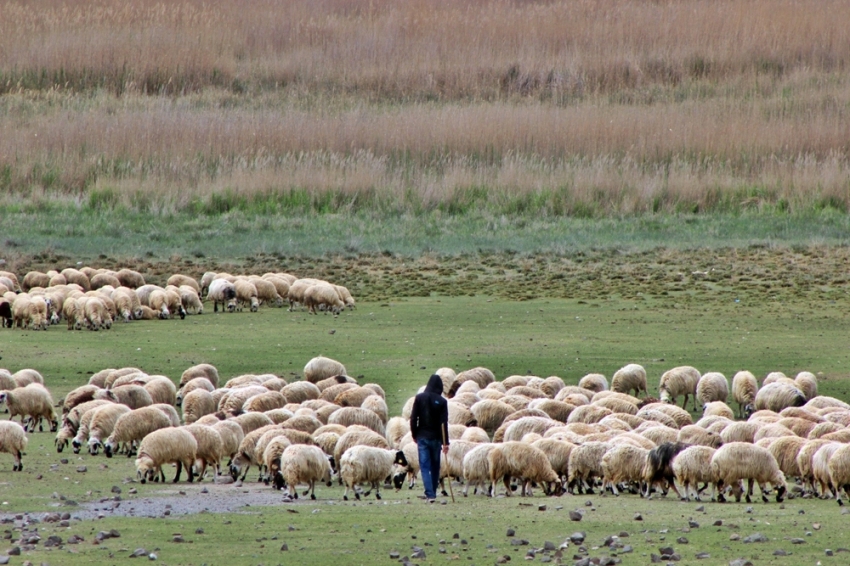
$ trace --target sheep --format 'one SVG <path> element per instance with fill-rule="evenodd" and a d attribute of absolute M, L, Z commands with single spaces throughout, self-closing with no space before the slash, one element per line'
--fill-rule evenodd
<path fill-rule="evenodd" d="M 106 286 L 111 286 L 114 288 L 121 286 L 120 280 L 113 275 L 106 273 L 99 273 L 90 278 L 90 286 L 92 290 L 99 289 Z"/>
<path fill-rule="evenodd" d="M 478 425 L 486 431 L 492 432 L 499 428 L 507 416 L 517 411 L 513 406 L 498 400 L 489 400 L 485 399 L 475 403 L 470 409 Z"/>
<path fill-rule="evenodd" d="M 612 445 L 602 456 L 601 465 L 603 483 L 602 487 L 603 493 L 607 484 L 615 496 L 620 496 L 616 485 L 626 482 L 633 482 L 642 483 L 644 469 L 649 450 L 628 444 Z M 638 492 L 643 491 L 638 484 Z"/>
<path fill-rule="evenodd" d="M 188 286 L 192 288 L 195 292 L 199 293 L 201 292 L 201 288 L 197 280 L 190 276 L 179 274 L 172 274 L 167 280 L 166 285 L 175 287 Z"/>
<path fill-rule="evenodd" d="M 111 389 L 111 391 L 116 397 L 119 403 L 127 405 L 132 409 L 137 409 L 142 407 L 146 407 L 153 404 L 153 400 L 149 392 L 143 387 L 139 385 L 134 385 L 122 385 Z"/>
<path fill-rule="evenodd" d="M 579 380 L 578 386 L 595 392 L 605 391 L 609 389 L 608 382 L 604 375 L 596 373 L 592 373 L 586 375 Z"/>
<path fill-rule="evenodd" d="M 763 386 L 758 392 L 756 396 L 754 405 L 756 410 L 766 409 L 778 412 L 788 407 L 794 406 L 798 407 L 806 405 L 806 401 L 805 394 L 799 389 L 786 383 L 776 382 Z"/>
<path fill-rule="evenodd" d="M 803 438 L 807 438 L 811 431 L 816 425 L 816 423 L 810 420 L 796 417 L 786 417 L 777 422 L 777 424 L 784 426 L 791 430 L 795 434 Z"/>
<path fill-rule="evenodd" d="M 532 401 L 529 405 L 529 408 L 541 410 L 551 418 L 560 422 L 566 423 L 571 413 L 575 408 L 575 406 L 564 402 L 546 398 Z"/>
<path fill-rule="evenodd" d="M 837 407 L 846 410 L 850 410 L 850 404 L 847 403 L 835 398 L 827 396 L 818 395 L 804 404 L 805 408 L 812 410 L 822 409 L 830 407 Z"/>
<path fill-rule="evenodd" d="M 29 292 L 33 287 L 41 287 L 46 288 L 50 286 L 50 276 L 40 271 L 30 271 L 25 274 L 20 286 L 21 290 L 25 293 Z"/>
<path fill-rule="evenodd" d="M 283 429 L 288 429 L 301 431 L 308 434 L 312 434 L 324 424 L 311 414 L 295 414 L 292 418 L 288 419 L 279 426 Z"/>
<path fill-rule="evenodd" d="M 467 497 L 469 488 L 473 486 L 473 494 L 477 493 L 479 488 L 487 487 L 487 492 L 489 492 L 491 482 L 489 462 L 489 453 L 498 445 L 493 443 L 484 443 L 474 447 L 464 455 L 463 462 L 463 476 L 466 482 L 462 493 L 464 497 Z M 413 442 L 407 446 L 416 446 Z M 409 454 L 407 460 L 410 461 Z M 414 487 L 411 483 L 410 488 Z"/>
<path fill-rule="evenodd" d="M 128 446 L 128 458 L 133 452 L 132 444 L 141 440 L 147 435 L 154 431 L 165 428 L 172 428 L 171 420 L 161 411 L 154 407 L 147 406 L 135 409 L 120 416 L 116 422 L 112 432 L 104 444 L 104 453 L 110 459 L 121 444 Z"/>
<path fill-rule="evenodd" d="M 405 419 L 399 416 L 395 416 L 388 420 L 385 428 L 386 438 L 391 448 L 401 449 L 400 441 L 405 435 L 410 433 L 409 419 Z"/>
<path fill-rule="evenodd" d="M 21 294 L 16 298 L 12 304 L 12 316 L 14 327 L 22 329 L 30 328 L 33 330 L 47 330 L 49 323 L 47 316 L 47 307 L 43 297 Z"/>
<path fill-rule="evenodd" d="M 200 483 L 203 480 L 208 466 L 212 466 L 215 478 L 218 474 L 220 462 L 224 455 L 224 442 L 219 432 L 214 427 L 198 424 L 192 424 L 181 428 L 190 432 L 197 442 L 197 448 L 195 461 L 200 463 L 200 470 L 194 473 Z"/>
<path fill-rule="evenodd" d="M 711 500 L 714 501 L 714 485 L 718 479 L 712 473 L 711 461 L 716 449 L 709 446 L 700 445 L 687 447 L 676 455 L 672 463 L 672 469 L 675 479 L 684 489 L 684 494 L 681 499 L 685 501 L 690 501 L 690 488 L 693 484 L 695 500 L 700 501 L 700 494 L 699 483 L 704 483 L 703 489 L 712 485 L 712 493 Z"/>
<path fill-rule="evenodd" d="M 784 475 L 789 477 L 800 478 L 801 474 L 797 458 L 803 446 L 807 443 L 807 439 L 790 436 L 775 438 L 767 448 L 769 452 L 773 455 L 780 469 Z"/>
<path fill-rule="evenodd" d="M 244 434 L 246 435 L 253 431 L 268 425 L 274 424 L 269 417 L 262 413 L 246 413 L 231 419 L 242 427 Z"/>
<path fill-rule="evenodd" d="M 342 435 L 340 437 L 334 449 L 334 464 L 338 467 L 345 452 L 354 446 L 361 445 L 365 445 L 382 448 L 389 449 L 389 445 L 384 437 L 367 428 L 355 425 Z"/>
<path fill-rule="evenodd" d="M 656 411 L 664 414 L 674 421 L 676 427 L 680 428 L 694 423 L 690 413 L 674 404 L 659 402 L 657 403 L 650 403 L 643 406 L 636 415 L 637 417 L 642 413 L 646 414 L 650 411 Z"/>
<path fill-rule="evenodd" d="M 273 430 L 268 433 L 264 434 L 257 446 L 255 453 L 258 455 L 262 454 L 262 458 L 263 466 L 267 472 L 263 482 L 267 485 L 273 481 L 276 489 L 282 489 L 285 483 L 283 477 L 280 473 L 281 465 L 281 456 L 286 449 L 294 444 L 286 436 L 275 434 Z M 312 445 L 296 444 L 296 446 L 314 446 Z M 268 442 L 264 443 L 262 442 L 264 438 L 268 438 Z M 317 447 L 321 450 L 321 445 Z"/>
<path fill-rule="evenodd" d="M 247 279 L 254 287 L 256 291 L 256 298 L 260 304 L 266 304 L 281 307 L 283 306 L 284 300 L 277 290 L 274 284 L 267 280 L 257 276 L 251 276 Z"/>
<path fill-rule="evenodd" d="M 238 478 L 243 481 L 252 465 L 257 465 L 260 469 L 260 481 L 262 481 L 263 454 L 257 451 L 258 444 L 262 437 L 268 433 L 273 433 L 267 439 L 266 443 L 272 439 L 274 434 L 284 436 L 281 430 L 275 424 L 269 424 L 243 434 L 243 438 L 239 445 L 236 455 L 231 459 L 230 468 L 230 474 L 235 481 Z M 244 472 L 241 468 L 245 465 Z M 240 472 L 242 472 L 242 476 L 239 478 Z"/>
<path fill-rule="evenodd" d="M 785 478 L 774 457 L 767 449 L 751 444 L 739 442 L 731 442 L 718 448 L 711 460 L 711 473 L 715 475 L 717 479 L 715 484 L 719 492 L 717 497 L 720 502 L 725 501 L 722 491 L 724 484 L 735 485 L 738 481 L 746 479 L 748 483 L 746 494 L 746 501 L 750 504 L 754 483 L 758 482 L 764 503 L 768 501 L 764 485 L 769 484 L 776 488 L 776 502 L 782 503 L 786 489 Z M 740 502 L 740 493 L 735 498 Z"/>
<path fill-rule="evenodd" d="M 708 446 L 715 449 L 723 444 L 722 438 L 719 434 L 708 431 L 697 425 L 688 425 L 679 430 L 677 441 L 683 443 L 694 445 Z"/>
<path fill-rule="evenodd" d="M 237 308 L 237 299 L 236 288 L 234 284 L 224 279 L 216 279 L 211 282 L 207 296 L 207 300 L 214 302 L 214 312 L 218 312 L 219 303 L 222 307 L 222 313 L 225 309 L 229 312 L 234 312 Z"/>
<path fill-rule="evenodd" d="M 689 366 L 679 366 L 671 369 L 662 374 L 659 384 L 659 396 L 661 401 L 675 404 L 676 398 L 680 395 L 684 396 L 682 407 L 684 409 L 687 404 L 688 397 L 692 395 L 695 411 L 697 401 L 696 394 L 697 385 L 700 378 L 700 373 L 696 368 Z"/>
<path fill-rule="evenodd" d="M 287 280 L 273 275 L 264 275 L 263 279 L 273 285 L 277 294 L 281 297 L 282 305 L 287 300 L 289 292 L 290 286 Z"/>
<path fill-rule="evenodd" d="M 724 443 L 735 442 L 746 442 L 753 443 L 755 435 L 760 426 L 756 423 L 748 422 L 736 422 L 726 427 L 720 434 L 721 438 Z"/>
<path fill-rule="evenodd" d="M 726 378 L 722 373 L 716 372 L 708 372 L 702 376 L 697 384 L 697 400 L 699 404 L 704 405 L 713 401 L 721 401 L 725 403 L 728 397 L 728 382 Z"/>
<path fill-rule="evenodd" d="M 529 444 L 511 441 L 496 445 L 488 454 L 488 462 L 490 470 L 490 481 L 491 497 L 495 497 L 497 483 L 501 478 L 506 488 L 506 496 L 510 496 L 510 478 L 519 478 L 521 482 L 520 495 L 525 496 L 531 496 L 531 482 L 542 483 L 544 491 L 547 495 L 559 494 L 561 485 L 557 475 L 543 451 Z"/>
<path fill-rule="evenodd" d="M 66 268 L 61 271 L 61 275 L 65 278 L 66 282 L 76 284 L 82 287 L 85 292 L 91 290 L 90 280 L 85 274 L 78 270 L 73 268 Z"/>
<path fill-rule="evenodd" d="M 363 409 L 358 407 L 346 407 L 333 412 L 328 420 L 328 424 L 340 424 L 344 426 L 350 426 L 356 424 L 365 426 L 374 431 L 382 436 L 386 433 L 385 426 L 379 417 L 373 412 L 367 409 Z"/>
<path fill-rule="evenodd" d="M 117 402 L 117 399 L 111 391 L 91 384 L 86 384 L 71 391 L 67 394 L 62 402 L 62 412 L 63 416 L 67 414 L 72 409 L 78 405 L 85 402 L 97 399 L 102 399 Z M 0 387 L 1 390 L 5 387 Z"/>
<path fill-rule="evenodd" d="M 606 397 L 598 400 L 593 400 L 590 406 L 597 406 L 606 408 L 615 413 L 623 413 L 632 415 L 636 415 L 638 411 L 637 405 L 620 399 L 615 397 Z"/>
<path fill-rule="evenodd" d="M 324 379 L 336 376 L 346 376 L 347 372 L 345 366 L 337 361 L 323 356 L 319 356 L 310 360 L 305 366 L 303 372 L 304 376 L 304 380 L 314 384 Z"/>
<path fill-rule="evenodd" d="M 389 417 L 389 410 L 385 400 L 378 395 L 372 394 L 364 400 L 360 408 L 374 412 L 385 426 L 388 421 Z M 466 422 L 474 422 L 470 412 L 470 419 Z"/>
<path fill-rule="evenodd" d="M 119 287 L 113 292 L 112 297 L 118 316 L 125 322 L 129 322 L 132 320 L 138 320 L 142 318 L 141 304 L 135 291 L 125 287 Z"/>
<path fill-rule="evenodd" d="M 310 286 L 304 291 L 302 299 L 303 305 L 307 308 L 309 313 L 317 314 L 316 309 L 320 307 L 324 307 L 326 311 L 331 311 L 336 317 L 345 307 L 345 305 L 332 285 L 323 283 L 319 283 Z"/>
<path fill-rule="evenodd" d="M 148 479 L 165 481 L 165 476 L 161 466 L 168 463 L 176 463 L 177 470 L 173 483 L 178 482 L 181 474 L 182 468 L 186 467 L 189 484 L 194 480 L 193 465 L 197 457 L 198 443 L 190 431 L 183 428 L 155 430 L 146 435 L 139 446 L 138 455 L 135 462 L 138 479 L 144 484 Z"/>
<path fill-rule="evenodd" d="M 219 375 L 216 367 L 207 363 L 201 363 L 186 369 L 182 374 L 181 377 L 178 388 L 182 390 L 188 383 L 190 381 L 196 378 L 204 378 L 212 384 L 213 388 L 217 388 L 219 383 Z"/>
<path fill-rule="evenodd" d="M 287 487 L 286 496 L 297 499 L 296 485 L 307 483 L 310 487 L 302 494 L 306 496 L 309 492 L 311 499 L 315 500 L 315 481 L 323 481 L 329 488 L 331 484 L 331 468 L 326 454 L 319 448 L 315 446 L 297 445 L 292 445 L 287 447 L 279 457 L 279 470 L 275 475 L 275 487 L 280 490 L 285 483 Z"/>
<path fill-rule="evenodd" d="M 755 411 L 755 400 L 758 390 L 758 383 L 754 375 L 748 371 L 743 370 L 736 373 L 732 382 L 732 392 L 733 398 L 738 405 L 740 418 L 745 419 Z"/>
<path fill-rule="evenodd" d="M 152 376 L 150 380 L 142 386 L 150 396 L 154 404 L 161 403 L 169 405 L 175 405 L 177 391 L 173 382 L 168 378 L 164 376 Z"/>
<path fill-rule="evenodd" d="M 107 404 L 112 403 L 112 401 L 102 400 L 94 400 L 81 403 L 70 410 L 63 420 L 63 425 L 58 432 L 54 442 L 58 453 L 61 453 L 77 433 L 83 416 L 91 409 Z"/>
<path fill-rule="evenodd" d="M 203 314 L 204 307 L 199 294 L 194 288 L 186 285 L 183 285 L 178 287 L 177 291 L 180 298 L 180 302 L 184 312 L 199 315 Z"/>
<path fill-rule="evenodd" d="M 39 384 L 32 384 L 25 387 L 18 387 L 10 391 L 0 391 L 0 404 L 5 402 L 9 411 L 11 420 L 16 416 L 20 416 L 22 425 L 27 432 L 31 432 L 30 425 L 34 431 L 34 426 L 38 423 L 39 431 L 43 431 L 41 419 L 46 418 L 50 425 L 51 432 L 56 432 L 58 428 L 58 419 L 53 408 L 54 403 L 49 391 Z M 29 423 L 24 423 L 26 418 Z"/>
<path fill-rule="evenodd" d="M 2 297 L 2 293 L 0 293 L 0 327 L 12 328 L 13 322 L 13 315 L 12 311 L 11 304 L 8 300 Z"/>
<path fill-rule="evenodd" d="M 373 488 L 376 492 L 376 499 L 380 500 L 380 483 L 390 475 L 394 464 L 404 466 L 408 464 L 403 452 L 389 449 L 358 445 L 350 448 L 343 454 L 339 464 L 340 470 L 340 478 L 346 488 L 342 498 L 347 501 L 349 488 L 353 490 L 356 499 L 360 500 L 361 492 L 359 484 L 364 483 L 369 483 L 371 488 L 362 495 L 367 497 Z"/>
<path fill-rule="evenodd" d="M 12 471 L 22 471 L 22 455 L 28 443 L 26 433 L 22 426 L 12 421 L 2 420 L 0 423 L 0 452 L 12 454 L 14 458 L 14 462 Z"/>
<path fill-rule="evenodd" d="M 270 410 L 282 408 L 286 403 L 285 397 L 280 393 L 276 391 L 267 391 L 264 393 L 256 394 L 250 397 L 243 403 L 242 410 L 245 412 L 265 412 Z"/>
<path fill-rule="evenodd" d="M 681 500 L 681 495 L 675 485 L 675 475 L 672 468 L 672 463 L 677 455 L 690 445 L 679 442 L 664 442 L 649 451 L 644 470 L 644 478 L 646 489 L 644 496 L 648 499 L 652 498 L 651 494 L 653 486 L 657 483 L 663 483 L 667 486 L 662 488 L 666 495 L 666 487 L 671 488 Z"/>
<path fill-rule="evenodd" d="M 548 418 L 534 417 L 525 417 L 510 423 L 506 429 L 503 437 L 504 441 L 520 441 L 526 434 L 535 433 L 542 435 L 550 428 L 557 426 L 561 423 Z"/>
<path fill-rule="evenodd" d="M 102 440 L 108 437 L 113 431 L 118 418 L 132 410 L 128 406 L 115 403 L 111 403 L 92 409 L 83 415 L 76 438 L 72 441 L 74 452 L 78 454 L 83 442 L 88 435 L 88 450 L 91 455 L 97 455 L 102 444 Z M 84 426 L 87 419 L 89 424 Z"/>
<path fill-rule="evenodd" d="M 818 390 L 817 377 L 811 372 L 804 371 L 799 373 L 798 373 L 794 380 L 798 387 L 805 395 L 807 401 L 812 399 L 818 395 Z"/>
<path fill-rule="evenodd" d="M 495 382 L 495 377 L 492 371 L 487 368 L 479 366 L 462 372 L 457 375 L 452 386 L 454 388 L 458 388 L 465 382 L 470 380 L 476 382 L 481 389 L 485 388 L 491 383 Z M 449 390 L 449 397 L 453 396 L 453 391 Z"/>
<path fill-rule="evenodd" d="M 354 299 L 349 290 L 345 287 L 340 285 L 332 284 L 332 285 L 337 292 L 339 298 L 348 309 L 352 310 L 356 308 L 356 303 Z"/>
<path fill-rule="evenodd" d="M 611 390 L 623 393 L 628 393 L 633 389 L 638 396 L 642 390 L 647 395 L 646 371 L 643 367 L 637 364 L 629 364 L 619 369 L 612 377 L 611 384 Z"/>
<path fill-rule="evenodd" d="M 238 279 L 232 283 L 236 293 L 237 309 L 241 311 L 246 306 L 248 306 L 251 312 L 257 312 L 259 307 L 259 302 L 257 294 L 257 290 L 253 283 L 246 280 Z M 213 281 L 213 286 L 216 284 Z"/>
<path fill-rule="evenodd" d="M 222 457 L 226 456 L 231 460 L 237 453 L 240 445 L 245 436 L 243 430 L 238 424 L 228 420 L 224 420 L 208 425 L 218 432 L 222 440 Z"/>
<path fill-rule="evenodd" d="M 360 407 L 366 398 L 374 393 L 371 389 L 359 386 L 349 387 L 345 384 L 346 389 L 342 391 L 333 399 L 323 398 L 332 402 L 342 407 Z M 329 388 L 326 392 L 331 390 L 333 388 Z M 338 387 L 344 387 L 342 385 Z"/>
<path fill-rule="evenodd" d="M 136 289 L 145 285 L 145 279 L 140 272 L 124 268 L 114 274 L 121 284 L 121 285 L 129 288 Z"/>
<path fill-rule="evenodd" d="M 567 487 L 572 494 L 577 490 L 579 494 L 583 493 L 584 484 L 588 485 L 586 493 L 593 494 L 593 479 L 602 476 L 601 460 L 609 446 L 606 442 L 589 441 L 572 449 L 569 457 Z"/>
<path fill-rule="evenodd" d="M 734 412 L 725 402 L 719 401 L 713 401 L 705 404 L 703 407 L 703 417 L 714 416 L 722 416 L 732 420 L 735 418 Z"/>

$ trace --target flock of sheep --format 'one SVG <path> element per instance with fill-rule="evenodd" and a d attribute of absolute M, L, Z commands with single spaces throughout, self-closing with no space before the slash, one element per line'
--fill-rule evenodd
<path fill-rule="evenodd" d="M 248 308 L 255 313 L 261 305 L 283 306 L 288 300 L 290 311 L 299 303 L 315 315 L 318 310 L 328 310 L 336 316 L 345 308 L 354 308 L 355 302 L 347 288 L 318 279 L 300 278 L 287 273 L 267 273 L 261 276 L 206 272 L 200 282 L 189 276 L 176 274 L 169 277 L 164 287 L 146 283 L 142 273 L 129 269 L 111 270 L 82 267 L 47 272 L 29 271 L 19 284 L 16 274 L 0 270 L 0 318 L 4 326 L 43 331 L 65 319 L 69 330 L 87 328 L 91 330 L 110 329 L 115 320 L 129 321 L 134 320 L 165 319 L 203 313 L 202 296 L 213 303 L 214 311 L 221 305 L 222 309 L 231 312 Z"/>
<path fill-rule="evenodd" d="M 804 371 L 792 379 L 778 372 L 769 374 L 760 386 L 751 372 L 737 372 L 730 385 L 721 373 L 700 374 L 694 367 L 673 368 L 660 377 L 659 399 L 632 397 L 647 393 L 646 371 L 631 363 L 613 374 L 610 384 L 602 374 L 590 374 L 571 386 L 558 377 L 510 376 L 498 382 L 490 370 L 480 367 L 457 373 L 449 368 L 438 369 L 448 399 L 450 447 L 441 465 L 442 480 L 463 482 L 464 497 L 470 488 L 495 497 L 502 482 L 509 497 L 514 489 L 527 496 L 535 483 L 548 494 L 631 491 L 648 498 L 671 489 L 685 500 L 711 487 L 712 499 L 722 501 L 729 495 L 750 501 L 756 482 L 766 502 L 769 484 L 781 502 L 790 484 L 792 496 L 841 497 L 850 487 L 850 404 L 818 394 L 816 376 Z M 0 450 L 15 455 L 14 471 L 22 469 L 21 455 L 29 433 L 49 422 L 59 453 L 70 445 L 76 453 L 134 456 L 138 480 L 165 481 L 164 465 L 176 465 L 175 483 L 184 470 L 190 482 L 210 474 L 219 480 L 244 480 L 251 467 L 257 467 L 260 479 L 297 499 L 300 485 L 315 499 L 315 485 L 335 478 L 358 499 L 374 490 L 378 499 L 384 483 L 414 488 L 419 471 L 417 449 L 408 429 L 413 397 L 405 403 L 400 416 L 390 417 L 383 389 L 375 383 L 358 384 L 336 360 L 318 356 L 305 365 L 303 379 L 289 383 L 275 375 L 242 375 L 221 383 L 216 368 L 206 363 L 186 369 L 177 386 L 169 377 L 149 375 L 137 368 L 103 369 L 55 405 L 38 371 L 27 369 L 13 374 L 0 369 L 0 402 L 5 402 L 11 419 L 0 423 Z M 685 407 L 690 397 L 703 414 L 696 424 Z M 736 402 L 738 416 L 728 404 Z M 53 408 L 61 406 L 61 420 Z"/>

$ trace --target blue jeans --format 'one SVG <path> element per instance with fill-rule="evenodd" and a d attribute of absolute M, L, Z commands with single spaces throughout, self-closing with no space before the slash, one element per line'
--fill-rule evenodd
<path fill-rule="evenodd" d="M 417 442 L 419 461 L 422 480 L 424 485 L 426 498 L 431 499 L 435 499 L 440 477 L 440 456 L 442 448 L 442 442 L 437 439 L 427 439 L 419 438 Z"/>

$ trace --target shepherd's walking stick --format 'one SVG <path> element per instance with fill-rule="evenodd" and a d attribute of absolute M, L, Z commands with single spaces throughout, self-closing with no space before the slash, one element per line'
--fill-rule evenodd
<path fill-rule="evenodd" d="M 453 493 L 452 483 L 451 476 L 448 476 L 448 484 L 451 497 L 453 503 L 455 503 L 455 499 Z M 441 424 L 441 429 L 443 440 L 443 445 L 447 445 L 446 438 L 446 433 L 445 429 Z"/>

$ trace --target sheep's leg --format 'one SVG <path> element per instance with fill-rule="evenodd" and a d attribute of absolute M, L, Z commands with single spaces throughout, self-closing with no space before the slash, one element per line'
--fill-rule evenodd
<path fill-rule="evenodd" d="M 13 467 L 13 471 L 22 471 L 22 453 L 19 449 L 15 454 L 15 463 Z"/>
<path fill-rule="evenodd" d="M 177 468 L 177 470 L 174 480 L 173 478 L 173 483 L 177 483 L 179 480 L 182 471 L 182 467 L 183 467 L 182 461 L 178 460 L 176 464 Z"/>
<path fill-rule="evenodd" d="M 505 486 L 506 490 L 506 494 L 505 492 L 506 497 L 511 497 L 510 478 L 508 475 L 504 475 L 506 476 L 503 476 L 503 482 Z"/>
<path fill-rule="evenodd" d="M 681 500 L 690 502 L 690 483 L 687 479 L 682 482 L 684 492 L 684 496 L 680 497 Z M 699 494 L 697 490 L 695 498 L 699 502 Z"/>
<path fill-rule="evenodd" d="M 748 478 L 747 483 L 747 488 L 746 497 L 745 499 L 747 503 L 751 503 L 751 499 L 753 492 L 755 482 L 753 478 Z"/>
<path fill-rule="evenodd" d="M 381 500 L 380 489 L 380 482 L 375 481 L 377 482 L 373 482 L 373 486 L 375 490 L 377 500 Z"/>
<path fill-rule="evenodd" d="M 240 481 L 244 481 L 250 468 L 250 465 L 248 465 L 245 470 L 241 478 L 240 477 Z"/>
<path fill-rule="evenodd" d="M 688 401 L 689 396 L 690 395 L 686 393 L 684 396 L 684 398 L 682 408 L 685 409 Z"/>

